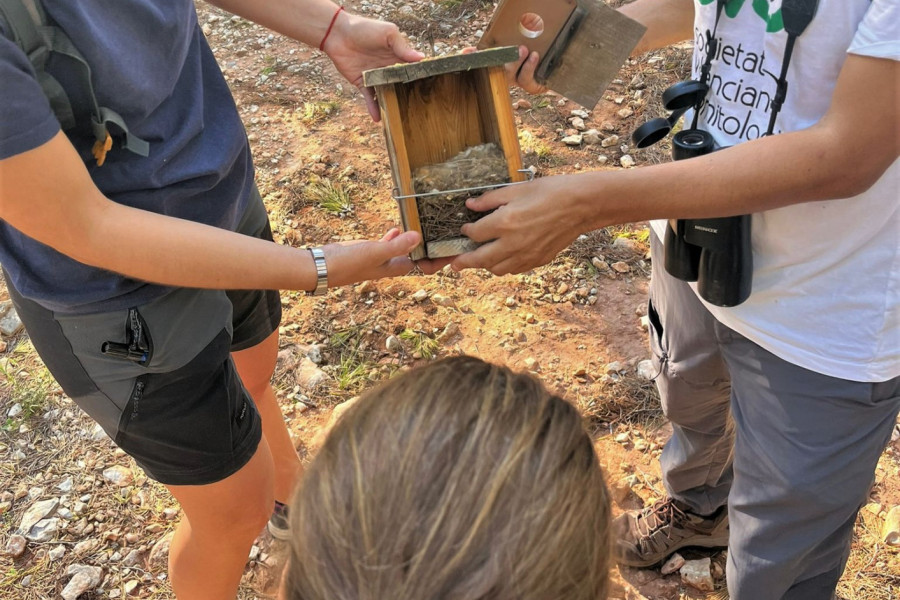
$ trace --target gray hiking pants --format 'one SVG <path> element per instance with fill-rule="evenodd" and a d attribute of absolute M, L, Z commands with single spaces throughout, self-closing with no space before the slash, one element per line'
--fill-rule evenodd
<path fill-rule="evenodd" d="M 728 502 L 730 528 L 727 579 L 731 600 L 830 600 L 847 560 L 856 513 L 867 498 L 878 460 L 889 439 L 900 408 L 900 378 L 873 384 L 836 379 L 788 363 L 716 321 L 687 284 L 664 272 L 662 243 L 652 234 L 653 269 L 650 290 L 651 344 L 663 409 L 675 429 L 660 458 L 667 493 L 705 515 Z"/>

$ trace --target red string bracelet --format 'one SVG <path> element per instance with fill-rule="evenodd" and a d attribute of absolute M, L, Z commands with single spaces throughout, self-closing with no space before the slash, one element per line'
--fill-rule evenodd
<path fill-rule="evenodd" d="M 334 15 L 319 46 L 319 51 L 324 51 L 324 45 L 330 34 L 341 11 L 345 9 L 341 5 L 334 14 Z"/>

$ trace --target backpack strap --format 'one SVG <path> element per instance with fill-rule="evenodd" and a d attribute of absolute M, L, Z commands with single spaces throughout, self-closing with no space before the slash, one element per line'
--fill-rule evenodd
<path fill-rule="evenodd" d="M 75 61 L 81 78 L 88 93 L 91 109 L 91 130 L 95 140 L 92 152 L 99 167 L 104 163 L 107 152 L 113 147 L 108 125 L 113 123 L 123 134 L 123 148 L 142 156 L 149 156 L 149 143 L 130 132 L 123 118 L 113 110 L 99 105 L 92 84 L 91 69 L 85 58 L 61 29 L 48 24 L 47 18 L 38 0 L 0 0 L 0 17 L 5 19 L 13 40 L 28 57 L 34 69 L 42 89 L 63 129 L 68 130 L 76 125 L 77 121 L 68 96 L 59 82 L 45 70 L 50 53 L 62 54 Z"/>
<path fill-rule="evenodd" d="M 75 126 L 76 122 L 68 96 L 57 80 L 44 70 L 49 57 L 50 49 L 38 26 L 45 22 L 45 16 L 41 7 L 33 0 L 0 0 L 0 14 L 6 22 L 13 40 L 27 56 L 35 72 L 40 85 L 63 129 L 67 130 Z"/>

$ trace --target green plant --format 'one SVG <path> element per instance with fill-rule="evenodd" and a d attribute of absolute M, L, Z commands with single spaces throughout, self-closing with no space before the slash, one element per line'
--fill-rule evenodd
<path fill-rule="evenodd" d="M 351 390 L 356 389 L 368 382 L 368 373 L 375 367 L 375 363 L 370 354 L 363 350 L 363 336 L 364 326 L 357 325 L 333 332 L 329 340 L 329 345 L 333 352 L 337 354 L 337 367 L 334 374 L 335 380 L 341 390 Z"/>
<path fill-rule="evenodd" d="M 526 154 L 533 154 L 542 159 L 548 158 L 552 153 L 551 147 L 540 140 L 528 130 L 521 130 L 518 135 L 521 149 Z"/>
<path fill-rule="evenodd" d="M 307 125 L 323 120 L 330 116 L 338 110 L 340 106 L 339 102 L 332 100 L 308 102 L 304 103 L 301 119 Z"/>
<path fill-rule="evenodd" d="M 14 417 L 7 417 L 0 429 L 12 431 L 17 429 L 32 417 L 42 411 L 46 404 L 46 400 L 50 389 L 53 383 L 53 378 L 43 365 L 29 372 L 22 368 L 17 358 L 12 357 L 0 363 L 0 375 L 5 380 L 3 385 L 4 395 L 10 403 L 20 405 L 21 411 Z M 20 353 L 17 347 L 16 354 Z"/>
<path fill-rule="evenodd" d="M 352 200 L 348 191 L 340 182 L 333 182 L 327 178 L 319 181 L 312 182 L 305 188 L 305 195 L 313 202 L 326 211 L 333 214 L 342 215 L 352 212 L 353 208 Z"/>
<path fill-rule="evenodd" d="M 648 243 L 649 241 L 650 232 L 649 227 L 641 227 L 636 229 L 629 225 L 630 226 L 614 226 L 609 228 L 610 235 L 613 240 L 617 238 L 628 238 L 643 243 Z"/>
<path fill-rule="evenodd" d="M 265 62 L 267 66 L 262 69 L 259 74 L 262 76 L 267 76 L 273 74 L 276 70 L 277 58 L 273 57 L 267 57 Z"/>
<path fill-rule="evenodd" d="M 400 339 L 410 344 L 412 348 L 412 353 L 417 357 L 429 360 L 435 357 L 440 347 L 439 342 L 425 333 L 409 329 L 406 329 L 399 334 Z"/>

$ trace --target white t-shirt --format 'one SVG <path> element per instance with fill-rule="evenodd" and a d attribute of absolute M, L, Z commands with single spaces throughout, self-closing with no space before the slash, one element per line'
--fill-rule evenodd
<path fill-rule="evenodd" d="M 816 372 L 853 381 L 878 382 L 900 376 L 900 160 L 896 160 L 869 191 L 849 199 L 808 202 L 752 215 L 753 290 L 748 300 L 736 307 L 724 308 L 705 304 L 719 321 L 787 361 Z M 730 0 L 721 17 L 716 36 L 720 39 L 718 57 L 712 64 L 709 96 L 700 116 L 699 127 L 710 131 L 722 147 L 758 138 L 769 126 L 769 100 L 773 97 L 787 39 L 780 18 L 781 0 Z M 848 53 L 900 60 L 900 2 L 896 0 L 820 0 L 814 20 L 796 42 L 787 77 L 789 84 L 786 100 L 776 122 L 775 133 L 799 130 L 815 124 L 828 110 L 837 77 Z M 694 78 L 698 77 L 706 49 L 705 31 L 714 27 L 716 0 L 696 0 Z M 653 230 L 663 239 L 666 221 L 653 221 Z M 897 86 L 896 80 L 882 85 Z"/>

